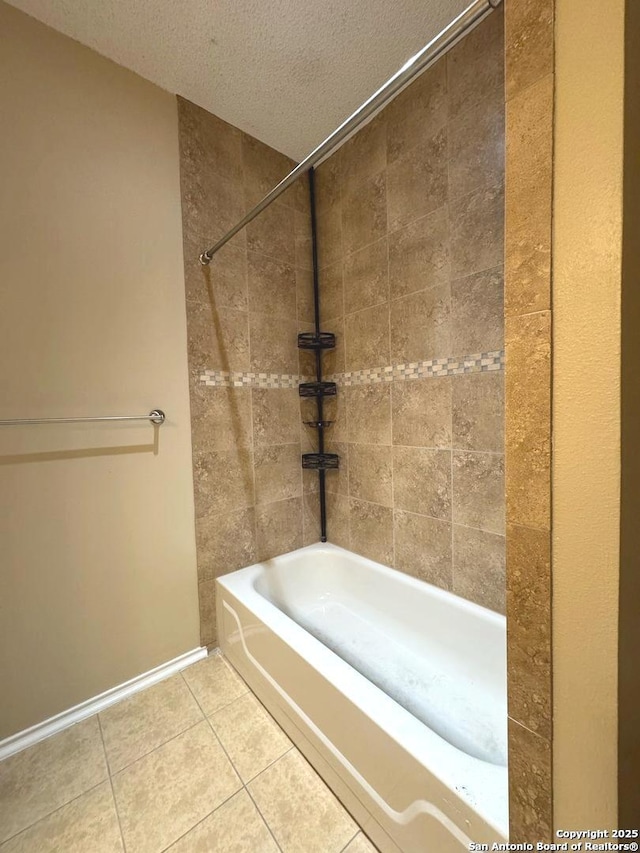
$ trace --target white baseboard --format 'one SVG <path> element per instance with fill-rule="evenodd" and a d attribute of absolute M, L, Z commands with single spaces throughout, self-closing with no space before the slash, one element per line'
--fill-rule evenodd
<path fill-rule="evenodd" d="M 0 761 L 59 732 L 84 719 L 104 710 L 110 706 L 174 674 L 207 656 L 207 648 L 198 647 L 129 680 L 46 720 L 0 741 Z"/>

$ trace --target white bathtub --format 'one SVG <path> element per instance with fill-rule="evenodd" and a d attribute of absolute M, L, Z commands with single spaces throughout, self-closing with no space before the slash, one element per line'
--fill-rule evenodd
<path fill-rule="evenodd" d="M 384 853 L 460 853 L 472 843 L 507 840 L 508 816 L 506 749 L 507 734 L 505 617 L 333 545 L 317 544 L 221 577 L 217 582 L 217 615 L 221 649 L 374 841 Z"/>

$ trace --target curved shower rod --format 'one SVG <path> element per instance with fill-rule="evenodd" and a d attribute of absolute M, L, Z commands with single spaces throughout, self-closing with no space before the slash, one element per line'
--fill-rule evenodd
<path fill-rule="evenodd" d="M 201 264 L 208 265 L 216 253 L 231 239 L 283 193 L 302 175 L 323 159 L 369 118 L 386 104 L 420 73 L 443 56 L 448 50 L 478 24 L 492 11 L 499 6 L 502 0 L 475 0 L 470 5 L 430 42 L 410 59 L 348 118 L 305 158 L 229 231 L 209 249 L 201 253 L 199 257 Z"/>

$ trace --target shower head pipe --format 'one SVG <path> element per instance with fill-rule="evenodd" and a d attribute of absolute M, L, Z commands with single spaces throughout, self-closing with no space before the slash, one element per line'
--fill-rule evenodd
<path fill-rule="evenodd" d="M 215 254 L 230 240 L 282 194 L 301 176 L 324 159 L 423 71 L 442 57 L 453 46 L 500 4 L 503 0 L 475 0 L 470 5 L 430 42 L 410 59 L 348 118 L 306 157 L 230 230 L 210 248 L 200 254 L 200 262 L 204 265 L 209 264 Z"/>

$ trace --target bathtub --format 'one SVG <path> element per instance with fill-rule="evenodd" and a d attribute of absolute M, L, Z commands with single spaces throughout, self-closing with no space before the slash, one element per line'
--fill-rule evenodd
<path fill-rule="evenodd" d="M 440 589 L 330 544 L 316 544 L 218 578 L 216 603 L 221 650 L 383 853 L 460 853 L 472 844 L 508 840 L 506 665 L 505 618 Z"/>

